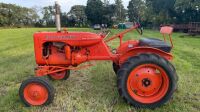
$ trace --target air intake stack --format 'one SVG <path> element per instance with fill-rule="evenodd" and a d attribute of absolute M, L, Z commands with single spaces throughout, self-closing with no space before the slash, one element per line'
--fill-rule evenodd
<path fill-rule="evenodd" d="M 55 11 L 56 11 L 55 15 L 56 23 L 56 27 L 58 32 L 61 32 L 61 24 L 60 15 L 61 11 L 60 10 L 60 6 L 57 0 L 55 3 Z"/>

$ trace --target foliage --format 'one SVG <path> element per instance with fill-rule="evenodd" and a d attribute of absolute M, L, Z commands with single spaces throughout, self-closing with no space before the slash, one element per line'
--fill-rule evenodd
<path fill-rule="evenodd" d="M 48 27 L 53 26 L 55 26 L 55 11 L 53 6 L 46 6 L 48 7 L 44 7 L 42 11 L 44 24 Z"/>
<path fill-rule="evenodd" d="M 109 0 L 88 0 L 86 6 L 81 5 L 77 5 L 73 6 L 69 12 L 61 12 L 61 18 L 62 26 L 69 27 L 84 27 L 89 25 L 100 24 L 106 24 L 110 26 L 124 22 L 129 21 L 131 22 L 136 21 L 140 21 L 144 26 L 148 26 L 157 28 L 162 24 L 183 24 L 191 22 L 200 22 L 200 0 L 130 0 L 127 9 L 127 11 L 123 5 L 122 0 L 114 0 L 114 4 L 110 4 Z M 54 6 L 48 6 L 44 7 L 39 10 L 35 10 L 35 8 L 30 8 L 22 7 L 10 4 L 0 3 L 0 26 L 7 26 L 11 27 L 15 26 L 19 27 L 24 26 L 49 27 L 55 27 L 55 17 Z"/>
<path fill-rule="evenodd" d="M 115 0 L 116 9 L 115 13 L 116 12 L 117 23 L 118 22 L 124 22 L 126 17 L 126 10 L 124 8 L 124 4 L 123 6 L 122 0 Z"/>
<path fill-rule="evenodd" d="M 18 6 L 12 4 L 8 4 L 0 3 L 0 26 L 10 26 L 8 27 L 17 26 L 19 27 L 24 26 L 33 26 L 37 21 L 39 17 L 37 13 L 37 12 L 32 9 Z"/>
<path fill-rule="evenodd" d="M 115 22 L 119 20 L 119 18 L 117 16 L 117 5 L 115 4 L 110 4 L 108 0 L 104 0 L 103 4 L 100 0 L 88 0 L 87 6 L 86 7 L 86 11 L 85 11 L 88 18 L 88 21 L 92 24 L 90 25 L 99 24 L 107 24 L 107 26 L 112 26 L 114 23 Z M 97 10 L 95 5 L 98 5 L 99 3 L 99 7 Z M 93 18 L 93 20 L 90 19 Z M 94 5 L 91 4 L 96 4 Z"/>
<path fill-rule="evenodd" d="M 111 26 L 115 23 L 113 22 L 116 22 L 116 18 L 113 19 L 114 16 L 115 18 L 116 12 L 116 5 L 114 4 L 108 4 L 104 6 L 103 14 L 104 12 L 102 23 L 109 25 L 107 26 Z"/>
<path fill-rule="evenodd" d="M 93 25 L 96 24 L 102 24 L 103 23 L 102 19 L 103 21 L 103 7 L 104 9 L 103 4 L 101 0 L 88 0 L 87 3 L 86 10 L 85 11 L 88 19 Z"/>
<path fill-rule="evenodd" d="M 128 8 L 128 12 L 129 20 L 132 21 L 141 21 L 143 16 L 144 16 L 145 10 L 146 10 L 145 3 L 143 1 L 139 0 L 131 0 L 129 3 L 128 7 L 126 8 Z"/>
<path fill-rule="evenodd" d="M 146 11 L 143 18 L 145 18 L 145 20 L 143 22 L 150 24 L 149 23 L 154 26 L 160 26 L 160 24 L 182 24 L 192 22 L 199 22 L 200 18 L 200 1 L 198 0 L 147 0 L 145 1 Z"/>
<path fill-rule="evenodd" d="M 175 0 L 146 0 L 145 4 L 146 8 L 146 12 L 144 14 L 144 22 L 146 22 L 146 23 L 151 25 L 152 26 L 157 27 L 155 26 L 160 26 L 162 24 L 170 24 L 172 21 L 174 10 L 174 8 Z"/>
<path fill-rule="evenodd" d="M 78 25 L 80 27 L 88 25 L 87 24 L 87 17 L 85 13 L 85 11 L 86 7 L 82 5 L 76 5 L 72 6 L 70 11 L 68 12 L 67 16 L 68 26 L 74 26 Z"/>
<path fill-rule="evenodd" d="M 200 1 L 198 0 L 177 0 L 175 6 L 176 15 L 177 15 L 175 19 L 175 22 L 180 23 L 188 23 L 188 21 L 191 21 L 196 22 L 194 21 L 198 22 L 196 21 L 200 22 Z"/>

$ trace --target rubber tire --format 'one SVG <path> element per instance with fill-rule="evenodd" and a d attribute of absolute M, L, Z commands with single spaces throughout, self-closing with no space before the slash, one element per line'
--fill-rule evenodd
<path fill-rule="evenodd" d="M 121 67 L 113 62 L 113 70 L 117 76 L 117 73 L 120 68 Z"/>
<path fill-rule="evenodd" d="M 173 67 L 173 63 L 172 65 L 169 61 L 167 61 L 174 73 L 176 82 L 178 82 L 179 78 L 176 72 L 176 70 L 174 66 Z M 117 72 L 120 68 L 121 67 L 113 62 L 113 69 L 116 75 L 117 75 Z M 152 54 L 153 55 L 154 55 L 159 58 L 159 56 L 158 55 Z"/>
<path fill-rule="evenodd" d="M 178 85 L 177 85 L 179 78 L 179 76 L 178 76 L 175 68 L 174 65 L 165 59 L 163 60 L 167 61 L 168 64 L 174 73 L 175 81 L 176 81 L 176 85 L 175 90 L 179 89 L 178 88 Z M 158 59 L 159 57 L 159 56 L 155 54 L 151 54 L 157 57 Z"/>
<path fill-rule="evenodd" d="M 175 68 L 174 65 L 169 62 L 168 63 L 172 69 L 174 73 L 176 82 L 178 82 L 179 78 L 179 76 L 178 76 Z"/>
<path fill-rule="evenodd" d="M 176 70 L 174 66 L 173 67 L 173 63 L 172 65 L 169 61 L 167 61 L 174 73 L 176 82 L 178 82 L 179 78 L 176 72 Z M 117 76 L 117 73 L 120 68 L 121 67 L 113 62 L 113 70 Z M 153 55 L 157 56 L 158 58 L 158 55 L 152 54 Z"/>
<path fill-rule="evenodd" d="M 119 94 L 127 103 L 132 105 L 137 108 L 148 108 L 153 109 L 161 106 L 171 99 L 172 96 L 177 86 L 176 87 L 177 83 L 176 80 L 174 71 L 171 69 L 171 65 L 169 65 L 169 62 L 165 59 L 161 57 L 154 54 L 143 54 L 129 58 L 124 64 L 123 63 L 120 69 L 117 74 L 117 86 Z M 134 68 L 142 64 L 149 64 L 147 63 L 154 64 L 155 64 L 159 66 L 165 70 L 168 76 L 170 82 L 169 83 L 169 87 L 167 92 L 165 96 L 160 100 L 154 103 L 149 104 L 145 104 L 137 101 L 132 98 L 129 94 L 127 88 L 127 80 L 130 73 Z"/>
<path fill-rule="evenodd" d="M 29 83 L 35 83 L 33 82 L 38 83 L 39 83 L 46 87 L 46 88 L 48 91 L 48 97 L 47 101 L 43 104 L 40 106 L 45 105 L 47 105 L 51 103 L 52 103 L 53 99 L 54 99 L 55 91 L 54 87 L 49 83 L 51 82 L 47 82 L 49 81 L 41 77 L 32 77 L 34 78 L 30 78 L 22 82 L 22 83 L 19 89 L 19 95 L 21 100 L 25 105 L 29 107 L 34 105 L 29 104 L 24 97 L 24 93 L 23 95 L 24 92 L 23 92 L 25 88 Z"/>
<path fill-rule="evenodd" d="M 66 73 L 64 78 L 60 80 L 67 80 L 69 78 L 70 74 L 70 70 L 66 70 Z M 52 75 L 48 75 L 49 79 L 54 81 L 57 80 L 52 77 L 50 76 Z"/>

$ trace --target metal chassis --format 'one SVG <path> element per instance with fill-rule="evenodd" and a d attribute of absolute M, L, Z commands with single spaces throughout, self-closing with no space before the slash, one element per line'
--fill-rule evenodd
<path fill-rule="evenodd" d="M 35 70 L 36 76 L 41 77 L 39 76 L 44 76 L 46 75 L 55 73 L 67 70 L 78 70 L 83 69 L 88 67 L 93 66 L 93 64 L 89 64 L 81 66 L 82 67 L 74 66 L 67 66 L 59 65 L 61 66 L 55 65 L 57 66 L 51 65 L 49 65 L 47 61 L 46 64 L 47 65 L 38 65 L 38 66 Z M 105 46 L 103 45 L 102 48 L 105 48 L 106 51 L 108 56 L 100 57 L 96 56 L 92 57 L 88 57 L 88 61 L 95 60 L 113 60 L 111 61 L 115 62 L 119 61 L 120 56 L 123 57 L 123 58 L 128 56 L 131 55 L 127 53 L 127 56 L 126 55 L 118 54 L 113 54 L 112 52 L 108 51 L 108 46 Z M 138 25 L 136 25 L 131 28 L 117 34 L 113 36 L 106 40 L 103 40 L 103 44 L 106 44 L 107 43 L 115 39 L 119 38 L 120 40 L 120 47 L 123 43 L 123 38 L 125 34 L 134 30 L 138 28 Z M 155 50 L 154 54 L 155 53 L 160 54 L 164 56 L 170 58 L 167 60 L 171 60 L 172 59 L 172 55 L 168 53 L 163 52 L 152 48 L 153 49 L 146 47 L 138 47 L 135 49 L 131 49 L 133 50 L 128 53 L 136 51 L 141 48 L 143 52 L 147 51 L 148 53 L 148 50 L 152 52 L 153 51 Z M 171 40 L 171 36 L 169 33 L 170 41 L 173 48 L 172 38 Z M 164 40 L 166 43 L 166 37 L 164 33 L 163 34 Z M 101 37 L 105 39 L 105 38 L 109 35 L 106 35 L 104 36 Z"/>

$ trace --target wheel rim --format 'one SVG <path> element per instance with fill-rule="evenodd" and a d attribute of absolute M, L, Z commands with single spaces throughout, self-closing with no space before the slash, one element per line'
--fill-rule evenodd
<path fill-rule="evenodd" d="M 58 80 L 60 80 L 64 78 L 66 74 L 66 71 L 61 71 L 63 72 L 54 73 L 50 75 L 53 79 Z"/>
<path fill-rule="evenodd" d="M 132 70 L 129 76 L 128 75 L 127 86 L 128 92 L 133 99 L 141 103 L 145 103 L 147 104 L 154 103 L 160 100 L 164 97 L 168 90 L 169 84 L 169 79 L 164 69 L 154 64 L 144 64 L 142 65 L 141 65 Z"/>
<path fill-rule="evenodd" d="M 37 105 L 41 105 L 45 103 L 47 101 L 48 97 L 48 92 L 47 88 L 43 85 L 38 83 L 31 83 L 27 85 L 24 89 L 24 98 L 29 104 L 37 106 Z"/>

